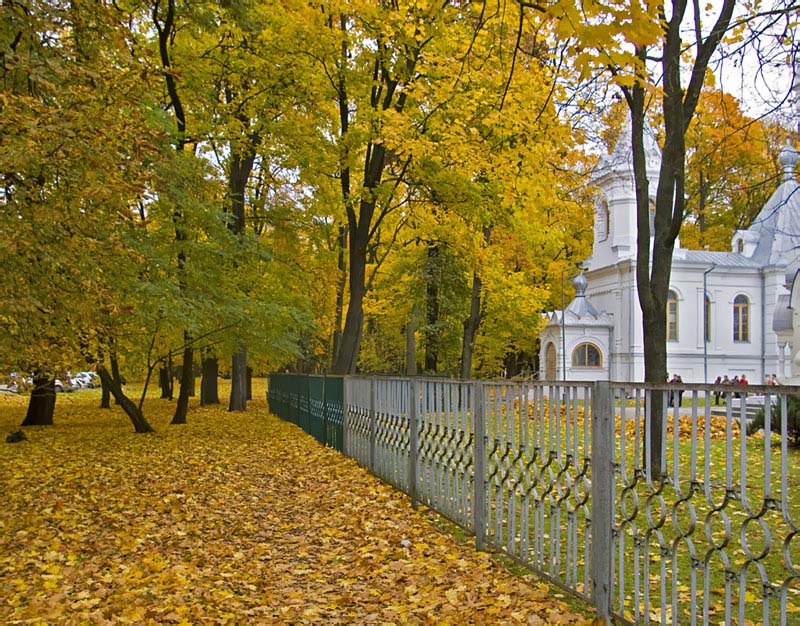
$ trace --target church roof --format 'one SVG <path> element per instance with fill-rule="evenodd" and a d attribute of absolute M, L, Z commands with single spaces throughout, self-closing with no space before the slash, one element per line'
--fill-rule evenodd
<path fill-rule="evenodd" d="M 739 253 L 702 250 L 682 249 L 676 249 L 673 258 L 673 264 L 679 264 L 683 262 L 692 264 L 715 265 L 721 267 L 738 268 L 758 268 L 762 265 L 752 258 L 743 255 Z"/>
<path fill-rule="evenodd" d="M 585 294 L 588 282 L 582 271 L 574 278 L 573 283 L 576 293 L 574 298 L 563 312 L 557 311 L 552 311 L 548 325 L 556 326 L 567 326 L 571 325 L 608 327 L 612 324 L 607 313 L 598 311 Z"/>
<path fill-rule="evenodd" d="M 773 316 L 773 329 L 777 334 L 792 332 L 793 326 L 793 313 L 790 307 L 790 296 L 787 294 L 778 295 L 778 299 Z"/>
<path fill-rule="evenodd" d="M 575 297 L 566 310 L 566 312 L 578 318 L 589 316 L 597 318 L 599 314 L 597 310 L 585 295 L 586 288 L 588 283 L 584 275 L 581 272 L 573 281 L 576 291 Z"/>
<path fill-rule="evenodd" d="M 764 206 L 751 225 L 749 232 L 758 234 L 758 242 L 751 258 L 761 265 L 787 264 L 796 257 L 800 248 L 800 188 L 793 172 L 798 160 L 798 154 L 788 142 L 778 156 L 783 169 L 783 181 Z"/>
<path fill-rule="evenodd" d="M 597 180 L 609 174 L 624 174 L 633 175 L 633 152 L 631 138 L 631 123 L 628 117 L 611 154 L 601 157 L 593 171 L 592 177 Z M 644 134 L 644 141 L 646 165 L 648 177 L 652 182 L 657 182 L 661 158 L 661 151 L 652 128 L 645 123 Z"/>

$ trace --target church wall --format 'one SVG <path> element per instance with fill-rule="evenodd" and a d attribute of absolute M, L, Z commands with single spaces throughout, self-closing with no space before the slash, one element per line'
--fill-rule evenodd
<path fill-rule="evenodd" d="M 636 292 L 635 264 L 628 260 L 586 274 L 588 282 L 587 296 L 594 305 L 612 316 L 613 325 L 609 364 L 609 373 L 612 380 L 626 381 L 643 379 L 644 368 L 641 313 Z"/>
<path fill-rule="evenodd" d="M 760 273 L 755 269 L 743 268 L 715 268 L 706 275 L 706 287 L 711 300 L 711 324 L 709 341 L 704 343 L 704 307 L 703 274 L 710 266 L 677 264 L 672 268 L 671 287 L 678 295 L 678 341 L 668 341 L 668 372 L 680 374 L 685 382 L 713 382 L 718 375 L 728 374 L 729 376 L 745 374 L 750 378 L 761 381 L 762 321 L 762 304 L 764 300 L 762 293 Z M 745 341 L 734 341 L 733 329 L 734 321 L 734 300 L 737 295 L 745 295 L 749 303 L 749 339 Z M 708 381 L 704 380 L 704 362 L 707 363 Z"/>
<path fill-rule="evenodd" d="M 752 383 L 762 383 L 766 374 L 787 374 L 791 345 L 780 344 L 792 340 L 785 335 L 781 340 L 772 329 L 775 308 L 779 297 L 788 293 L 785 287 L 785 263 L 800 263 L 795 257 L 797 245 L 783 241 L 798 229 L 800 205 L 782 197 L 783 184 L 761 212 L 779 201 L 784 209 L 791 208 L 792 215 L 778 214 L 777 223 L 784 224 L 782 232 L 770 225 L 776 207 L 749 230 L 736 232 L 748 241 L 739 255 L 686 250 L 677 240 L 671 275 L 671 288 L 678 297 L 678 337 L 667 342 L 668 372 L 680 374 L 685 382 L 713 382 L 719 375 L 745 375 Z M 642 320 L 635 280 L 636 230 L 636 196 L 632 173 L 630 144 L 624 132 L 612 154 L 601 158 L 592 178 L 600 192 L 595 207 L 595 237 L 591 256 L 588 260 L 586 298 L 611 324 L 605 368 L 611 381 L 640 381 L 644 379 L 644 354 Z M 734 336 L 734 310 L 736 296 L 745 296 L 747 300 L 748 335 L 745 340 Z M 657 183 L 660 152 L 654 137 L 648 136 L 651 140 L 646 149 L 646 162 L 653 189 Z M 784 171 L 784 182 L 793 177 L 798 154 L 787 146 L 779 155 Z M 705 295 L 710 296 L 710 336 L 705 338 Z M 758 267 L 753 255 L 756 251 L 760 258 L 769 259 L 775 266 Z M 576 325 L 596 329 L 598 320 Z M 800 315 L 795 311 L 795 325 L 800 324 Z M 582 372 L 574 380 L 587 380 Z M 800 378 L 800 365 L 793 372 Z M 567 349 L 568 356 L 574 344 L 570 342 Z M 567 377 L 571 376 L 568 362 Z"/>
<path fill-rule="evenodd" d="M 572 381 L 591 382 L 602 380 L 609 380 L 609 329 L 602 327 L 588 327 L 570 326 L 568 323 L 564 340 L 565 348 L 563 352 L 559 326 L 548 327 L 541 333 L 540 362 L 545 364 L 548 344 L 552 343 L 555 347 L 556 357 L 555 378 L 550 380 L 564 381 L 563 371 L 566 371 L 566 380 Z M 576 347 L 584 343 L 590 343 L 598 348 L 602 356 L 602 367 L 577 367 L 572 364 L 572 354 Z M 548 380 L 544 367 L 540 375 L 540 380 Z"/>
<path fill-rule="evenodd" d="M 672 274 L 672 288 L 678 294 L 679 312 L 679 340 L 668 342 L 668 372 L 680 374 L 685 382 L 703 383 L 706 369 L 709 382 L 726 373 L 730 376 L 745 374 L 754 382 L 762 382 L 764 373 L 779 372 L 778 341 L 772 329 L 772 309 L 779 293 L 784 293 L 780 269 L 765 277 L 763 297 L 760 271 L 749 268 L 718 268 L 706 275 L 707 287 L 711 300 L 711 334 L 704 353 L 704 308 L 703 273 L 709 265 L 675 264 Z M 587 272 L 588 285 L 587 296 L 597 308 L 611 314 L 614 323 L 609 350 L 608 368 L 610 380 L 644 380 L 644 357 L 641 314 L 635 280 L 635 264 L 631 261 L 624 261 L 612 266 Z M 733 341 L 733 300 L 740 293 L 749 299 L 749 342 Z M 764 323 L 764 356 L 762 364 L 762 319 Z M 766 316 L 762 318 L 762 303 L 766 303 Z"/>

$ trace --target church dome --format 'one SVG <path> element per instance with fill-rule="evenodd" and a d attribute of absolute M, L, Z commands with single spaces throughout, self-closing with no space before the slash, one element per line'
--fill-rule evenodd
<path fill-rule="evenodd" d="M 762 265 L 788 264 L 797 259 L 800 248 L 800 187 L 794 173 L 798 160 L 798 154 L 788 141 L 778 155 L 779 161 L 783 169 L 783 180 L 756 217 L 748 230 L 759 238 L 751 258 Z"/>
<path fill-rule="evenodd" d="M 778 158 L 784 174 L 784 181 L 794 177 L 794 173 L 798 160 L 798 153 L 791 144 L 788 138 L 786 144 L 779 154 Z"/>
<path fill-rule="evenodd" d="M 585 292 L 588 285 L 588 281 L 582 272 L 575 277 L 573 281 L 573 285 L 576 291 L 576 295 L 584 296 Z"/>

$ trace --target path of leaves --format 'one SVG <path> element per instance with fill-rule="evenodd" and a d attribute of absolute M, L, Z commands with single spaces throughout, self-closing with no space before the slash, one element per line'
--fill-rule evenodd
<path fill-rule="evenodd" d="M 437 531 L 422 512 L 413 512 L 406 498 L 339 454 L 322 447 L 293 426 L 267 415 L 265 403 L 256 401 L 248 414 L 229 414 L 222 408 L 193 408 L 187 426 L 168 426 L 172 404 L 157 400 L 148 401 L 146 412 L 158 431 L 155 435 L 136 435 L 120 410 L 100 411 L 97 393 L 85 391 L 58 398 L 55 426 L 25 429 L 30 441 L 0 447 L 0 623 L 438 623 L 588 623 L 588 618 L 573 615 L 544 583 L 512 576 L 490 557 Z M 16 430 L 24 414 L 24 398 L 0 396 L 0 434 Z"/>

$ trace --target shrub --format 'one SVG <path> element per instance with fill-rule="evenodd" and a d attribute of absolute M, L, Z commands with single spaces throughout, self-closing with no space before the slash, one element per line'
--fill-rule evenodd
<path fill-rule="evenodd" d="M 796 396 L 787 396 L 787 435 L 792 446 L 800 447 L 800 397 Z M 747 434 L 751 435 L 758 431 L 763 429 L 765 424 L 765 407 L 760 407 L 753 419 L 748 423 L 747 430 Z M 771 431 L 780 433 L 782 415 L 781 414 L 781 403 L 777 400 L 772 402 L 771 409 Z"/>

